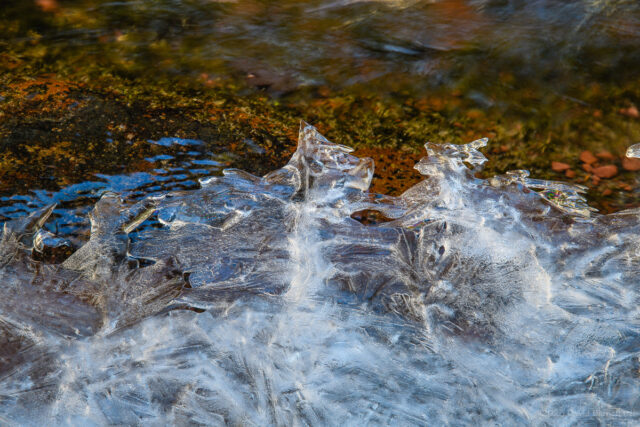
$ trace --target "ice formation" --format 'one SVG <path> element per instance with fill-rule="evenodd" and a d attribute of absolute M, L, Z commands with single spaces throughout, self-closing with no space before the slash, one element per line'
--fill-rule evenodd
<path fill-rule="evenodd" d="M 640 422 L 640 240 L 640 210 L 631 210 L 604 216 L 592 211 L 581 198 L 582 187 L 531 179 L 522 170 L 483 180 L 474 175 L 486 160 L 479 150 L 486 139 L 459 146 L 426 144 L 428 155 L 415 166 L 426 178 L 397 198 L 368 192 L 374 162 L 349 155 L 350 149 L 328 141 L 306 123 L 301 129 L 298 149 L 287 165 L 260 178 L 240 170 L 226 170 L 223 176 L 202 180 L 200 189 L 166 194 L 131 205 L 112 192 L 104 195 L 91 212 L 91 239 L 71 254 L 70 243 L 41 229 L 54 208 L 50 206 L 4 224 L 0 247 L 0 425 L 161 425 L 170 424 L 235 425 L 310 425 L 555 424 L 580 425 L 592 423 L 633 424 Z M 353 212 L 375 209 L 389 221 L 366 225 L 352 219 Z M 149 217 L 157 218 L 159 226 L 143 226 Z"/>

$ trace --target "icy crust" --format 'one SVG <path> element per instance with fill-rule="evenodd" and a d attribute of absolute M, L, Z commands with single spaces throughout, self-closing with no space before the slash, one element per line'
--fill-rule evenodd
<path fill-rule="evenodd" d="M 416 166 L 426 179 L 397 198 L 368 193 L 374 162 L 349 155 L 351 149 L 327 141 L 311 126 L 302 124 L 298 149 L 287 165 L 260 178 L 236 169 L 202 182 L 198 190 L 150 198 L 130 207 L 114 193 L 106 193 L 91 213 L 91 239 L 59 265 L 46 260 L 68 243 L 41 230 L 53 207 L 5 224 L 0 249 L 0 424 L 7 425 L 128 425 L 201 424 L 284 425 L 567 424 L 634 424 L 640 422 L 639 213 L 633 210 L 602 217 L 586 206 L 579 186 L 530 179 L 523 170 L 483 180 L 473 176 L 487 159 L 479 152 L 486 139 L 461 146 L 426 144 L 428 155 Z M 380 210 L 390 221 L 368 227 L 350 218 L 352 213 L 365 209 Z M 161 227 L 142 227 L 132 239 L 131 233 L 153 215 Z"/>
<path fill-rule="evenodd" d="M 630 158 L 640 158 L 640 144 L 635 144 L 630 147 L 629 147 L 627 151 L 626 156 Z"/>

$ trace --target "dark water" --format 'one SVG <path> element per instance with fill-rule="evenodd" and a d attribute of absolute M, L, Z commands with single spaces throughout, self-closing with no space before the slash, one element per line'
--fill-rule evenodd
<path fill-rule="evenodd" d="M 367 90 L 423 90 L 428 87 L 443 86 L 450 90 L 459 89 L 483 103 L 518 101 L 498 98 L 509 86 L 541 88 L 565 96 L 578 95 L 589 84 L 624 80 L 637 75 L 638 58 L 637 49 L 640 42 L 640 7 L 637 2 L 624 0 L 600 1 L 577 0 L 564 2 L 549 0 L 519 1 L 463 0 L 429 1 L 220 1 L 131 1 L 127 2 L 40 0 L 35 2 L 5 2 L 2 9 L 4 32 L 1 40 L 12 49 L 30 51 L 29 44 L 38 40 L 40 61 L 74 61 L 84 67 L 89 60 L 97 67 L 117 68 L 124 73 L 154 76 L 160 73 L 194 76 L 204 73 L 213 78 L 238 73 L 257 86 L 269 87 L 274 92 L 288 92 L 304 86 L 326 85 L 341 87 L 367 83 L 383 86 Z"/>
<path fill-rule="evenodd" d="M 163 194 L 169 191 L 194 189 L 199 187 L 198 179 L 219 174 L 223 166 L 228 165 L 230 161 L 228 156 L 214 154 L 206 149 L 203 141 L 167 137 L 157 141 L 149 140 L 150 149 L 154 154 L 144 159 L 153 165 L 152 169 L 145 171 L 119 175 L 95 174 L 95 179 L 70 185 L 59 190 L 34 190 L 26 195 L 5 196 L 0 199 L 0 214 L 7 218 L 14 218 L 26 215 L 34 210 L 55 203 L 56 208 L 51 219 L 47 224 L 46 228 L 53 233 L 69 237 L 82 239 L 82 235 L 89 225 L 87 215 L 94 204 L 105 191 L 113 191 L 132 202 L 154 194 Z"/>

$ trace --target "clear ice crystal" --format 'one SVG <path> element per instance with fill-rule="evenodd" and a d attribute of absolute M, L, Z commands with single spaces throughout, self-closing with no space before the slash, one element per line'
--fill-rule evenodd
<path fill-rule="evenodd" d="M 631 146 L 627 149 L 626 156 L 630 158 L 640 158 L 640 142 L 639 144 L 635 144 Z"/>
<path fill-rule="evenodd" d="M 640 242 L 640 218 L 634 210 L 601 216 L 586 206 L 579 186 L 532 179 L 522 170 L 482 180 L 474 175 L 487 159 L 479 150 L 488 142 L 482 139 L 466 145 L 426 144 L 428 155 L 415 166 L 426 178 L 398 198 L 369 193 L 374 162 L 352 156 L 350 148 L 330 143 L 311 126 L 302 123 L 298 148 L 286 166 L 261 177 L 236 169 L 202 181 L 198 190 L 171 193 L 130 205 L 115 194 L 106 192 L 91 213 L 91 238 L 59 265 L 37 259 L 32 255 L 70 244 L 42 228 L 54 206 L 4 224 L 0 248 L 0 423 L 8 425 L 167 424 L 338 425 L 513 424 L 635 424 L 640 422 Z M 352 213 L 366 209 L 381 211 L 390 221 L 367 226 L 351 218 Z M 145 225 L 148 218 L 158 218 L 154 226 Z"/>

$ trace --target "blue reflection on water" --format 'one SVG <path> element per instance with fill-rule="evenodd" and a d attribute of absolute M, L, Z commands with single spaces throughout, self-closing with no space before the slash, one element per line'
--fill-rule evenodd
<path fill-rule="evenodd" d="M 55 203 L 57 206 L 45 228 L 52 232 L 72 236 L 80 236 L 89 225 L 87 215 L 96 201 L 107 191 L 113 191 L 132 202 L 147 196 L 174 190 L 185 190 L 199 188 L 198 179 L 221 174 L 221 170 L 228 166 L 225 162 L 216 160 L 214 153 L 197 151 L 175 152 L 161 153 L 144 159 L 150 163 L 155 163 L 162 167 L 155 168 L 145 172 L 135 172 L 124 174 L 111 174 L 95 173 L 95 179 L 69 185 L 56 191 L 37 189 L 31 190 L 26 194 L 0 197 L 0 221 L 23 216 L 39 208 Z M 166 137 L 150 142 L 161 147 L 191 146 L 204 144 L 202 141 L 172 137 Z"/>

